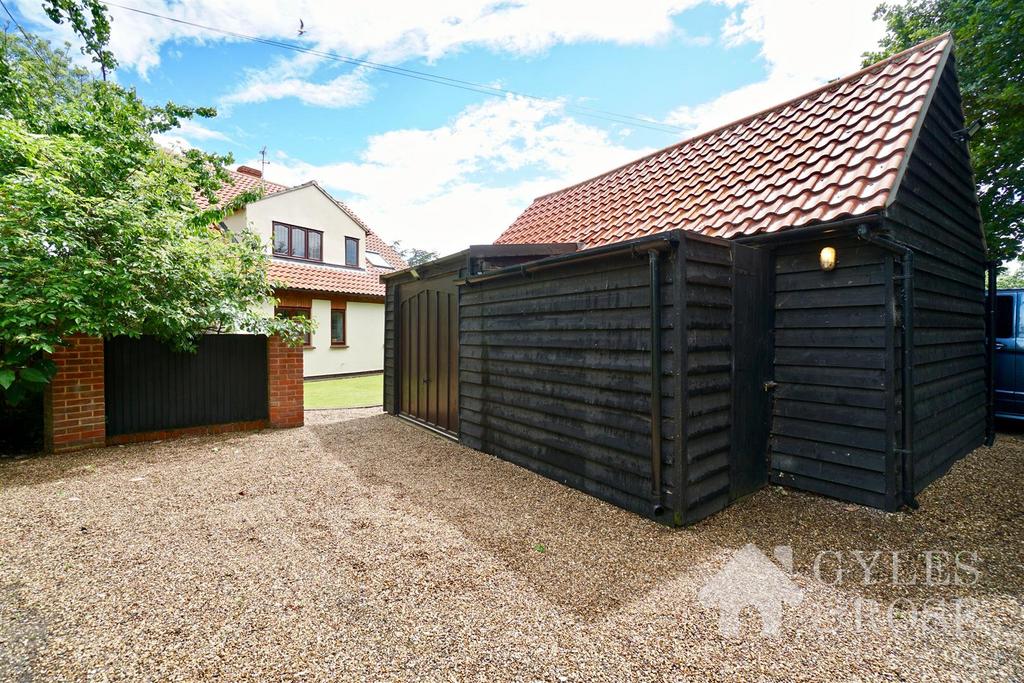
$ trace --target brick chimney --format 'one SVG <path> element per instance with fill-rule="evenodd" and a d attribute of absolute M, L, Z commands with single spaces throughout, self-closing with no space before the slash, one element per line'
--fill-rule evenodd
<path fill-rule="evenodd" d="M 261 171 L 251 167 L 242 165 L 237 168 L 237 172 L 258 178 L 262 178 L 262 173 Z"/>

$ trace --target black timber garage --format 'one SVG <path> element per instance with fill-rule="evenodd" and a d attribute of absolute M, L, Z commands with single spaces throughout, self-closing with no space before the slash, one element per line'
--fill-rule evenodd
<path fill-rule="evenodd" d="M 480 449 L 667 524 L 688 524 L 701 519 L 769 481 L 887 510 L 916 505 L 917 494 L 992 434 L 991 365 L 985 250 L 948 35 L 940 37 L 819 90 L 535 201 L 496 242 L 387 276 L 385 408 Z M 441 420 L 441 387 L 429 388 L 443 374 L 449 414 Z"/>

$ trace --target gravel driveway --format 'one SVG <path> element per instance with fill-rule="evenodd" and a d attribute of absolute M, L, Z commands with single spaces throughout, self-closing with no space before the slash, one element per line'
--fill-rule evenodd
<path fill-rule="evenodd" d="M 993 449 L 980 448 L 922 496 L 919 512 L 891 515 L 771 486 L 691 529 L 669 530 L 494 458 L 463 448 L 372 410 L 312 414 L 303 429 L 214 436 L 4 462 L 0 471 L 0 680 L 611 680 L 987 680 L 1024 678 L 1024 518 L 1024 438 L 1003 434 Z M 772 556 L 775 546 L 792 546 L 793 573 L 773 565 L 800 590 L 800 604 L 786 607 L 779 633 L 766 636 L 752 607 L 741 612 L 739 638 L 719 634 L 719 609 L 700 600 L 700 588 L 748 542 Z M 869 562 L 869 586 L 858 558 Z"/>

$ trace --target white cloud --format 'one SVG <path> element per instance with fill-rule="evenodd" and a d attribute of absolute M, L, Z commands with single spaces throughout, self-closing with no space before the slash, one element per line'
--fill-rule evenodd
<path fill-rule="evenodd" d="M 221 107 L 228 108 L 237 104 L 255 103 L 292 97 L 310 105 L 333 108 L 357 106 L 370 101 L 372 94 L 372 89 L 366 79 L 365 69 L 357 69 L 351 72 L 341 75 L 323 83 L 317 83 L 297 77 L 277 78 L 274 74 L 265 72 L 253 72 L 241 86 L 220 99 Z"/>
<path fill-rule="evenodd" d="M 279 154 L 266 174 L 272 180 L 293 185 L 313 179 L 346 200 L 385 239 L 445 252 L 454 252 L 472 243 L 490 243 L 534 197 L 602 172 L 648 151 L 628 148 L 614 142 L 605 131 L 567 117 L 561 104 L 512 97 L 467 107 L 447 125 L 433 129 L 404 129 L 373 136 L 358 161 L 315 165 Z"/>
<path fill-rule="evenodd" d="M 183 119 L 173 133 L 177 133 L 186 138 L 201 141 L 209 140 L 230 141 L 231 139 L 226 134 L 208 127 L 194 119 Z"/>
<path fill-rule="evenodd" d="M 768 74 L 764 80 L 727 92 L 712 100 L 698 105 L 678 107 L 665 118 L 667 123 L 681 126 L 696 134 L 743 117 L 784 101 L 858 69 L 862 53 L 876 45 L 885 27 L 871 19 L 878 0 L 749 0 L 739 4 L 733 0 L 715 0 L 736 7 L 722 28 L 722 39 L 728 47 L 751 43 L 760 44 L 760 54 L 767 66 Z"/>
<path fill-rule="evenodd" d="M 650 44 L 662 40 L 703 40 L 686 36 L 673 25 L 673 16 L 702 0 L 649 0 L 627 4 L 586 0 L 516 0 L 508 3 L 483 0 L 400 0 L 369 2 L 345 2 L 262 0 L 131 0 L 132 7 L 181 20 L 262 38 L 295 41 L 301 17 L 307 32 L 300 40 L 307 47 L 394 64 L 416 58 L 435 60 L 473 45 L 516 54 L 537 53 L 558 44 L 597 41 L 619 44 Z M 180 23 L 171 22 L 110 6 L 112 21 L 111 48 L 123 67 L 134 69 L 144 76 L 160 63 L 162 45 L 182 40 L 202 42 L 240 40 Z M 15 0 L 19 10 L 60 40 L 72 38 L 66 27 L 55 28 L 42 12 L 38 0 Z M 303 90 L 296 82 L 281 90 L 289 97 Z"/>
<path fill-rule="evenodd" d="M 157 134 L 153 136 L 157 143 L 167 148 L 183 151 L 196 147 L 195 141 L 208 141 L 212 140 L 223 141 L 232 141 L 229 137 L 223 133 L 208 127 L 195 120 L 185 119 L 180 122 L 178 127 L 166 133 Z"/>

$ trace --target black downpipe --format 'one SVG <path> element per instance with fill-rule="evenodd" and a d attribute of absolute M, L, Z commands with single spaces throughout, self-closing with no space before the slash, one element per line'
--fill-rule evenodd
<path fill-rule="evenodd" d="M 994 394 L 995 370 L 995 346 L 997 277 L 998 261 L 988 261 L 987 266 L 987 274 L 988 278 L 987 287 L 988 291 L 986 317 L 986 325 L 987 329 L 986 342 L 987 364 L 986 369 L 987 391 L 986 438 L 986 445 L 991 447 L 995 439 L 995 398 Z"/>
<path fill-rule="evenodd" d="M 901 492 L 904 503 L 912 509 L 916 509 L 920 506 L 916 499 L 914 489 L 915 474 L 914 469 L 914 443 L 913 424 L 914 402 L 914 377 L 913 373 L 914 355 L 914 300 L 913 296 L 914 254 L 912 248 L 889 237 L 876 235 L 866 226 L 861 226 L 858 230 L 858 238 L 881 247 L 901 257 L 902 306 L 902 357 L 901 361 L 902 403 L 902 422 L 901 426 L 902 446 L 900 450 L 902 474 Z"/>
<path fill-rule="evenodd" d="M 661 515 L 664 510 L 661 500 L 661 473 L 662 407 L 661 403 L 662 353 L 660 253 L 655 248 L 648 251 L 649 259 L 650 283 L 650 312 L 651 378 L 650 415 L 651 431 L 651 445 L 652 497 L 655 502 L 653 511 L 655 515 Z"/>

